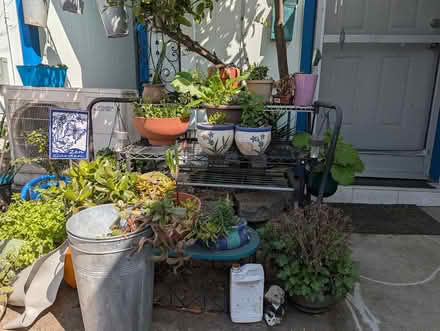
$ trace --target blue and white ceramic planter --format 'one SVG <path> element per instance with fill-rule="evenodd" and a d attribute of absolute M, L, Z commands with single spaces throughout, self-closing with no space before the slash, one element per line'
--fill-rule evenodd
<path fill-rule="evenodd" d="M 249 233 L 247 229 L 247 221 L 242 218 L 240 224 L 233 226 L 231 230 L 226 236 L 218 238 L 217 240 L 209 243 L 208 247 L 212 250 L 227 250 L 236 249 L 241 247 L 245 245 L 250 241 L 250 237 Z"/>
<path fill-rule="evenodd" d="M 271 128 L 269 125 L 268 127 L 256 128 L 242 127 L 236 124 L 235 129 L 235 141 L 238 148 L 243 155 L 250 156 L 257 156 L 262 154 L 265 152 L 271 141 Z"/>
<path fill-rule="evenodd" d="M 202 151 L 210 155 L 222 155 L 226 153 L 231 147 L 233 143 L 234 139 L 234 124 L 213 125 L 206 123 L 197 123 L 197 138 Z"/>

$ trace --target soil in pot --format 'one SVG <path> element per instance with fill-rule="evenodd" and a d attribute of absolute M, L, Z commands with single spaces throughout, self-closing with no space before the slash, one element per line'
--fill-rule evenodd
<path fill-rule="evenodd" d="M 247 87 L 249 91 L 255 93 L 255 94 L 263 97 L 265 103 L 271 103 L 272 93 L 273 80 L 248 80 L 247 83 Z"/>
<path fill-rule="evenodd" d="M 189 125 L 189 121 L 184 122 L 179 118 L 168 118 L 146 119 L 142 117 L 133 117 L 133 125 L 137 131 L 142 137 L 146 137 L 151 145 L 171 145 L 175 143 L 177 138 L 182 135 L 187 131 Z"/>
<path fill-rule="evenodd" d="M 149 101 L 154 104 L 159 104 L 164 90 L 164 85 L 162 84 L 143 84 L 143 92 L 142 96 L 145 101 Z"/>
<path fill-rule="evenodd" d="M 238 124 L 240 122 L 241 112 L 242 107 L 239 105 L 203 105 L 203 106 L 206 110 L 207 116 L 209 117 L 213 114 L 218 112 L 222 112 L 226 113 L 226 122 L 234 124 Z"/>
<path fill-rule="evenodd" d="M 324 296 L 324 301 L 312 301 L 309 297 L 299 296 L 288 296 L 288 300 L 294 307 L 303 312 L 313 314 L 320 314 L 329 311 L 332 307 L 342 299 L 331 296 L 327 295 L 328 296 Z"/>
<path fill-rule="evenodd" d="M 273 103 L 275 104 L 279 104 L 290 105 L 292 100 L 292 96 L 291 96 L 278 95 L 273 97 Z"/>
<path fill-rule="evenodd" d="M 323 179 L 323 173 L 311 173 L 310 176 L 310 181 L 308 187 L 309 192 L 314 196 L 316 197 L 319 195 L 319 191 L 322 179 Z M 331 196 L 336 193 L 336 192 L 338 188 L 338 184 L 334 179 L 331 174 L 332 173 L 329 173 L 324 191 L 323 197 L 326 198 Z"/>

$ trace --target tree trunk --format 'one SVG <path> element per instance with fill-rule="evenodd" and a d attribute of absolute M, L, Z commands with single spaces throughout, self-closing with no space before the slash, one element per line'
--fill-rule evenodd
<path fill-rule="evenodd" d="M 287 58 L 287 51 L 286 44 L 284 36 L 284 0 L 274 0 L 275 6 L 275 31 L 277 54 L 279 75 L 281 79 L 287 78 L 289 75 L 288 63 Z"/>
<path fill-rule="evenodd" d="M 178 42 L 186 47 L 189 51 L 194 52 L 201 56 L 207 60 L 215 65 L 224 65 L 223 61 L 220 60 L 216 55 L 205 48 L 196 41 L 192 40 L 191 38 L 180 31 L 176 31 L 168 30 L 166 26 L 163 26 L 159 29 L 170 38 Z"/>

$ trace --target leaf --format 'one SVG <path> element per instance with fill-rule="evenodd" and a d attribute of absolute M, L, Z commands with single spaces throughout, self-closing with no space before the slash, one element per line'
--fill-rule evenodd
<path fill-rule="evenodd" d="M 283 254 L 279 256 L 278 256 L 277 260 L 278 264 L 282 267 L 288 264 L 289 262 L 289 260 L 287 256 Z"/>
<path fill-rule="evenodd" d="M 191 73 L 185 72 L 180 72 L 176 74 L 176 76 L 171 85 L 178 91 L 182 93 L 189 93 L 191 96 L 200 98 L 204 96 L 204 95 L 201 91 L 194 83 Z"/>
<path fill-rule="evenodd" d="M 308 150 L 310 147 L 310 139 L 311 135 L 308 133 L 305 132 L 297 134 L 292 138 L 292 142 L 295 147 Z"/>
<path fill-rule="evenodd" d="M 331 167 L 331 172 L 332 176 L 339 184 L 344 185 L 349 185 L 353 183 L 355 174 L 352 168 L 350 167 L 346 167 L 335 164 Z"/>
<path fill-rule="evenodd" d="M 188 27 L 191 27 L 192 25 L 188 19 L 187 19 L 183 16 L 178 16 L 180 17 L 176 17 L 176 21 L 180 24 L 184 25 Z"/>

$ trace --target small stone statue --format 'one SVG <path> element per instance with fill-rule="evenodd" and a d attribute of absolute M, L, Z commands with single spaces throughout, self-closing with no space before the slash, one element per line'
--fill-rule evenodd
<path fill-rule="evenodd" d="M 285 312 L 284 306 L 285 298 L 285 291 L 277 285 L 272 285 L 269 289 L 265 295 L 264 300 L 264 318 L 268 326 L 274 326 L 281 323 L 283 317 Z"/>

